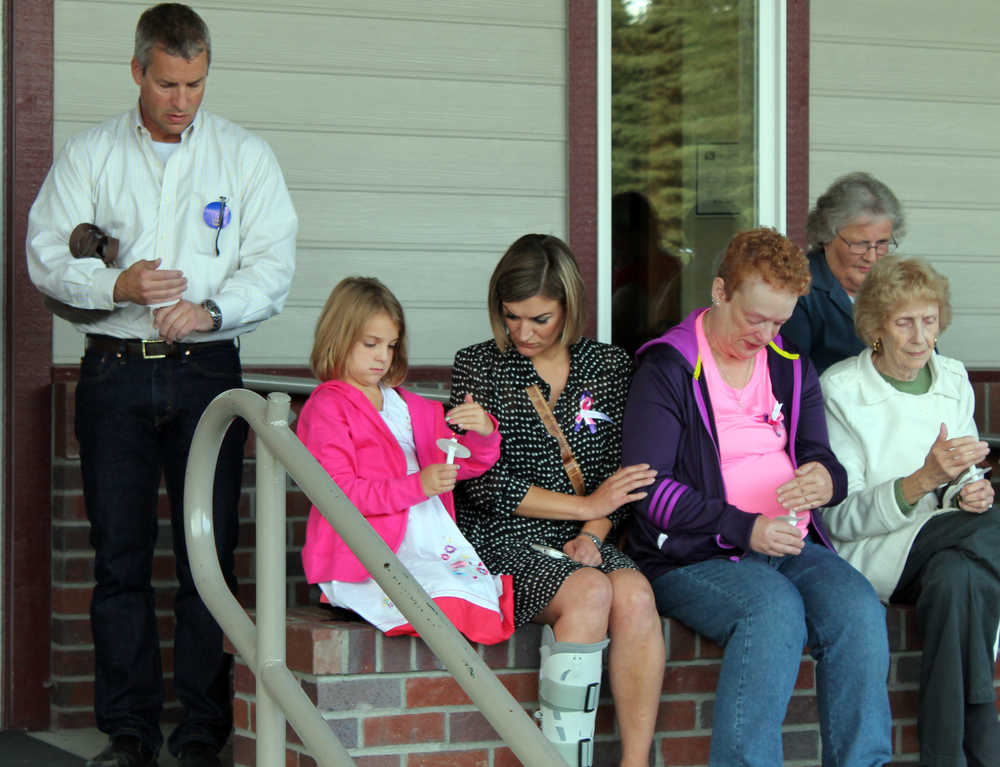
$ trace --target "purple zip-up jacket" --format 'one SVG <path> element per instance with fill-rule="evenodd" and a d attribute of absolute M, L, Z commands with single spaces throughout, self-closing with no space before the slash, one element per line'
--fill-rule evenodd
<path fill-rule="evenodd" d="M 710 558 L 742 556 L 748 550 L 751 531 L 758 515 L 741 510 L 726 500 L 713 412 L 697 346 L 694 320 L 704 309 L 693 311 L 682 323 L 638 349 L 639 367 L 633 379 L 623 419 L 623 465 L 649 463 L 658 473 L 645 498 L 634 504 L 633 524 L 628 536 L 628 552 L 651 581 L 668 570 Z M 788 432 L 787 451 L 795 467 L 815 460 L 827 468 L 833 481 L 833 496 L 828 505 L 835 505 L 846 497 L 846 473 L 829 447 L 823 401 L 816 371 L 807 359 L 783 348 L 779 335 L 768 347 L 767 358 L 773 393 L 782 404 Z M 818 509 L 811 513 L 811 528 L 826 546 L 833 548 Z"/>

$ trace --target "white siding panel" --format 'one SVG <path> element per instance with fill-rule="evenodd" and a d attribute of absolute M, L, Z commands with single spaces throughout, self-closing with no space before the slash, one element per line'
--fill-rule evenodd
<path fill-rule="evenodd" d="M 227 10 L 203 10 L 203 15 L 213 32 L 213 60 L 222 68 L 261 72 L 304 72 L 400 76 L 408 78 L 435 77 L 561 83 L 565 66 L 561 27 L 518 27 L 516 35 L 509 35 L 503 47 L 503 55 L 498 57 L 496 26 L 453 21 L 437 13 L 425 19 L 379 17 L 377 3 L 371 3 L 365 16 L 334 15 L 335 4 L 326 5 L 326 13 L 273 12 L 278 3 L 254 10 L 246 4 Z M 77 2 L 62 3 L 58 31 L 66 43 L 59 54 L 67 59 L 91 60 L 96 49 L 114 53 L 107 64 L 131 56 L 130 38 L 135 20 L 123 15 L 119 6 Z M 94 47 L 100 37 L 105 45 Z M 290 57 L 290 41 L 295 55 Z M 91 31 L 98 30 L 98 40 Z"/>
<path fill-rule="evenodd" d="M 849 169 L 864 169 L 884 181 L 905 204 L 908 212 L 914 205 L 945 200 L 950 206 L 993 206 L 1000 210 L 1000 154 L 977 158 L 974 174 L 970 175 L 967 163 L 957 161 L 954 156 L 921 154 L 916 152 L 907 154 L 860 151 L 853 149 L 817 152 L 811 164 L 810 193 L 812 201 L 822 193 L 832 180 Z"/>
<path fill-rule="evenodd" d="M 203 106 L 254 131 L 277 130 L 305 130 L 311 132 L 345 131 L 466 137 L 470 135 L 524 139 L 565 140 L 565 86 L 506 83 L 326 75 L 213 70 Z M 55 74 L 55 109 L 59 119 L 90 120 L 96 115 L 112 115 L 135 103 L 135 85 L 119 87 L 112 92 L 93 89 L 94 76 L 112 82 L 123 73 L 120 64 L 96 64 L 90 67 L 58 68 Z"/>
<path fill-rule="evenodd" d="M 998 365 L 995 339 L 1000 338 L 1000 313 L 995 308 L 973 314 L 969 312 L 957 312 L 952 324 L 940 340 L 939 350 L 942 354 L 961 360 L 969 369 L 996 369 Z"/>
<path fill-rule="evenodd" d="M 286 182 L 292 190 L 414 191 L 453 194 L 498 193 L 565 197 L 566 147 L 563 141 L 514 140 L 458 137 L 443 141 L 440 137 L 268 130 L 255 132 L 267 141 L 280 159 Z M 76 121 L 63 121 L 55 125 L 54 146 L 58 150 L 69 137 L 87 128 L 91 123 Z"/>
<path fill-rule="evenodd" d="M 562 0 L 509 0 L 501 4 L 473 0 L 284 0 L 212 0 L 198 8 L 213 31 L 213 61 L 204 107 L 252 129 L 270 143 L 281 164 L 300 218 L 297 271 L 285 311 L 245 338 L 242 357 L 247 364 L 305 365 L 316 318 L 333 284 L 346 274 L 374 274 L 398 292 L 408 315 L 414 364 L 449 364 L 456 348 L 489 335 L 484 296 L 488 277 L 500 254 L 515 237 L 529 230 L 566 235 L 566 3 Z M 55 7 L 55 147 L 60 147 L 68 136 L 135 104 L 137 91 L 128 69 L 135 21 L 148 2 L 57 0 Z M 54 360 L 67 363 L 79 358 L 80 338 L 62 322 L 54 330 Z"/>
<path fill-rule="evenodd" d="M 518 220 L 526 231 L 557 233 L 565 230 L 565 209 L 562 201 L 556 198 L 496 197 L 481 195 L 374 194 L 363 192 L 318 192 L 298 195 L 295 201 L 300 222 L 299 241 L 310 244 L 325 242 L 334 247 L 392 247 L 404 250 L 415 247 L 431 248 L 446 243 L 493 249 L 498 260 L 503 251 L 519 232 L 510 232 L 510 220 Z"/>
<path fill-rule="evenodd" d="M 921 47 L 945 47 L 966 49 L 976 47 L 995 48 L 997 44 L 996 14 L 997 10 L 996 0 L 961 0 L 955 4 L 935 0 L 821 0 L 810 4 L 811 37 L 813 41 L 834 38 L 846 40 L 869 40 L 881 45 L 887 42 L 904 41 L 915 43 Z"/>
<path fill-rule="evenodd" d="M 811 145 L 818 150 L 863 147 L 871 151 L 887 153 L 915 153 L 921 155 L 967 155 L 972 163 L 984 155 L 1000 156 L 998 129 L 1000 117 L 1000 103 L 938 103 L 927 101 L 900 101 L 889 103 L 875 103 L 862 97 L 849 96 L 845 97 L 814 98 L 810 103 Z"/>
<path fill-rule="evenodd" d="M 870 41 L 853 42 L 831 40 L 815 42 L 811 50 L 816 66 L 811 70 L 810 91 L 813 97 L 849 95 L 881 98 L 891 103 L 906 99 L 982 103 L 1000 103 L 1000 46 L 993 50 L 965 50 L 950 48 L 924 48 L 911 44 L 892 44 L 872 45 Z M 843 72 L 847 67 L 858 73 L 858 77 L 850 81 L 843 80 Z"/>
<path fill-rule="evenodd" d="M 563 28 L 565 24 L 564 3 L 550 0 L 505 0 L 498 2 L 482 0 L 285 0 L 276 3 L 272 0 L 242 0 L 238 6 L 244 10 L 278 14 L 301 13 L 316 19 L 326 15 L 347 17 L 354 16 L 379 19 L 426 20 L 475 24 L 483 23 L 524 27 L 548 27 Z M 232 7 L 234 3 L 217 0 L 210 8 L 221 10 Z M 204 8 L 205 19 L 211 19 L 209 7 L 199 4 L 198 9 Z"/>
<path fill-rule="evenodd" d="M 906 207 L 908 234 L 900 250 L 908 254 L 928 259 L 951 279 L 947 265 L 950 259 L 957 257 L 981 257 L 996 264 L 996 245 L 997 219 L 1000 212 L 996 208 L 965 206 L 947 207 L 943 206 L 929 207 L 923 204 Z M 977 280 L 995 291 L 998 283 L 991 272 L 986 272 Z M 963 284 L 957 282 L 951 286 L 954 298 L 963 288 Z"/>
<path fill-rule="evenodd" d="M 973 367 L 1000 367 L 1000 314 L 995 297 L 1000 278 L 1000 136 L 1000 45 L 996 40 L 998 10 L 994 0 L 965 0 L 958 5 L 928 0 L 845 0 L 811 4 L 810 203 L 839 175 L 855 170 L 867 170 L 886 182 L 898 195 L 906 209 L 908 233 L 900 245 L 902 253 L 925 258 L 950 279 L 955 320 L 941 340 L 941 350 Z"/>

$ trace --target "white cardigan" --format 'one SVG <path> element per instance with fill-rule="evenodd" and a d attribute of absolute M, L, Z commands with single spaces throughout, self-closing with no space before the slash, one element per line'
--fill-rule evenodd
<path fill-rule="evenodd" d="M 870 348 L 858 355 L 831 366 L 821 377 L 831 448 L 848 473 L 848 497 L 838 505 L 823 510 L 823 517 L 838 552 L 870 580 L 882 601 L 887 601 L 895 589 L 913 541 L 924 524 L 935 515 L 948 509 L 952 497 L 965 484 L 982 477 L 982 471 L 972 467 L 949 490 L 940 509 L 934 492 L 923 496 L 909 513 L 901 511 L 895 499 L 894 482 L 921 467 L 930 448 L 937 437 L 941 422 L 947 426 L 948 438 L 979 435 L 973 418 L 974 394 L 964 366 L 958 361 L 933 353 L 929 362 L 932 379 L 930 390 L 921 396 L 898 392 L 879 375 L 871 360 Z"/>

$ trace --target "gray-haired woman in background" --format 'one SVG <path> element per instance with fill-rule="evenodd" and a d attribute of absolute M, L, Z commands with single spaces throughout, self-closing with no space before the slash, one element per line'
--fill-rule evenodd
<path fill-rule="evenodd" d="M 800 352 L 809 357 L 820 374 L 833 363 L 862 352 L 864 345 L 854 331 L 853 300 L 871 268 L 879 258 L 895 249 L 897 240 L 905 234 L 905 222 L 901 204 L 888 186 L 866 173 L 854 172 L 840 177 L 820 196 L 807 218 L 806 231 L 811 277 L 811 291 L 799 299 L 792 317 L 781 329 L 782 338 L 795 344 Z"/>

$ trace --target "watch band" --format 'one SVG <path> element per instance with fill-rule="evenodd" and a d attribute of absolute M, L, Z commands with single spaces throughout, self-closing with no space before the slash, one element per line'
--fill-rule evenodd
<path fill-rule="evenodd" d="M 220 330 L 222 326 L 222 313 L 216 302 L 210 299 L 207 299 L 201 303 L 201 305 L 211 317 L 213 326 L 212 327 L 212 332 Z"/>
<path fill-rule="evenodd" d="M 599 537 L 594 534 L 587 531 L 582 531 L 578 534 L 591 538 L 599 550 L 603 546 L 603 541 Z"/>

